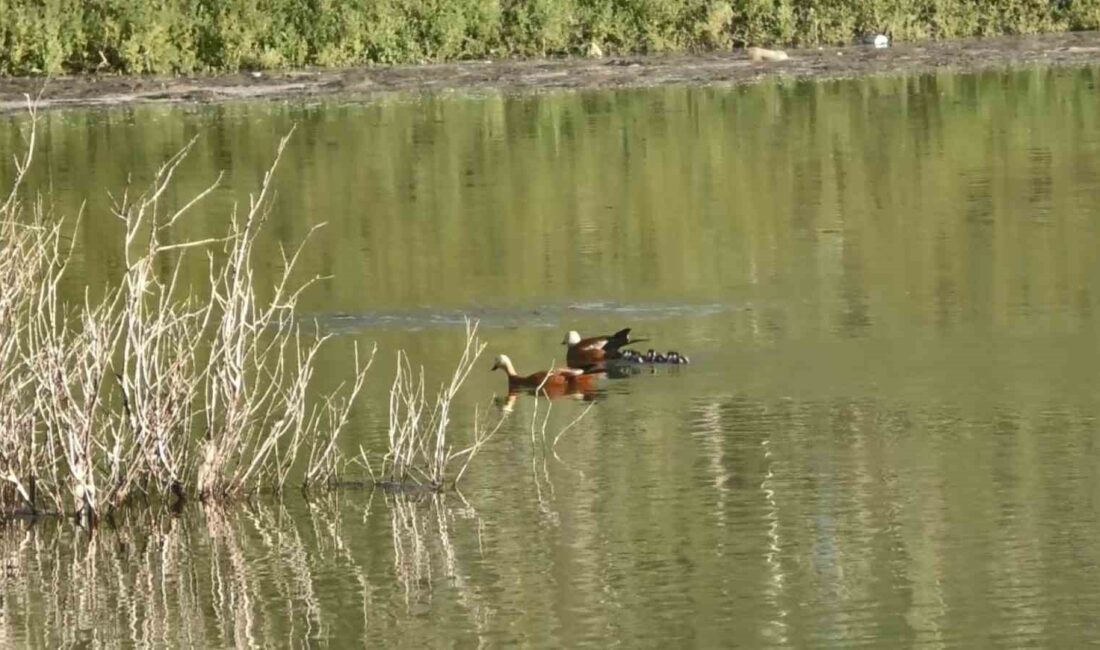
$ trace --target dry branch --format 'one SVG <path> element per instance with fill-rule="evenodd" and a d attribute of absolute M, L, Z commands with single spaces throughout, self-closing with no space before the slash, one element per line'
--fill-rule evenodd
<path fill-rule="evenodd" d="M 477 336 L 478 322 L 466 319 L 465 344 L 450 380 L 442 385 L 434 397 L 428 397 L 423 367 L 415 374 L 404 352 L 397 352 L 397 365 L 389 399 L 388 449 L 378 462 L 379 469 L 376 473 L 369 454 L 361 448 L 357 460 L 371 475 L 374 482 L 389 486 L 411 485 L 437 491 L 443 489 L 449 482 L 453 487 L 461 479 L 472 459 L 499 429 L 506 414 L 491 428 L 481 421 L 480 411 L 475 412 L 474 439 L 469 445 L 456 449 L 449 439 L 452 403 L 486 345 Z M 457 461 L 463 462 L 453 479 L 449 479 L 449 471 Z"/>
<path fill-rule="evenodd" d="M 261 489 L 280 490 L 289 481 L 298 453 L 308 449 L 303 485 L 332 480 L 338 470 L 337 437 L 346 426 L 373 356 L 362 364 L 357 350 L 353 380 L 327 395 L 315 395 L 312 385 L 318 353 L 328 337 L 304 334 L 296 323 L 296 301 L 313 279 L 295 285 L 293 275 L 301 248 L 283 256 L 284 267 L 269 298 L 259 298 L 253 260 L 256 244 L 268 215 L 273 175 L 290 136 L 284 137 L 258 192 L 250 197 L 247 211 L 232 211 L 224 236 L 178 241 L 173 233 L 217 186 L 221 178 L 174 210 L 164 200 L 178 168 L 196 143 L 192 140 L 159 168 L 146 192 L 123 192 L 111 211 L 124 225 L 122 248 L 126 271 L 121 283 L 98 300 L 66 301 L 60 290 L 76 238 L 68 236 L 66 222 L 46 210 L 42 200 L 26 201 L 21 187 L 32 160 L 38 114 L 30 104 L 26 154 L 17 160 L 12 190 L 0 206 L 0 374 L 0 509 L 76 511 L 90 520 L 138 495 L 182 498 L 191 493 L 209 502 L 246 495 Z M 208 272 L 206 286 L 195 289 L 186 285 L 183 272 L 185 261 L 204 254 Z"/>

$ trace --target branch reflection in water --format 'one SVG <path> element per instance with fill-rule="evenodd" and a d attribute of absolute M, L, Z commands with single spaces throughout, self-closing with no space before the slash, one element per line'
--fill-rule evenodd
<path fill-rule="evenodd" d="M 68 520 L 7 521 L 0 532 L 0 647 L 132 644 L 136 646 L 276 646 L 290 639 L 332 640 L 385 632 L 386 627 L 416 625 L 416 614 L 432 605 L 433 590 L 446 589 L 447 600 L 480 636 L 493 612 L 471 586 L 464 564 L 480 553 L 481 522 L 475 509 L 458 493 L 373 491 L 367 494 L 333 491 L 311 501 L 284 504 L 275 502 L 228 508 L 194 505 L 175 517 L 148 508 L 128 508 L 89 536 Z M 361 540 L 384 532 L 387 525 L 393 542 L 390 562 L 381 562 L 378 545 Z M 351 599 L 361 600 L 362 621 L 346 620 Z M 408 630 L 396 629 L 388 632 L 403 635 Z"/>

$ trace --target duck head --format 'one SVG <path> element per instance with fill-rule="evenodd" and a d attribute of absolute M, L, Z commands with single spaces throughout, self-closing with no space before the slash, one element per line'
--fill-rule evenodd
<path fill-rule="evenodd" d="M 577 331 L 569 331 L 565 337 L 562 342 L 563 345 L 575 345 L 581 341 L 581 337 Z"/>
<path fill-rule="evenodd" d="M 501 354 L 496 357 L 494 364 L 491 369 L 491 371 L 495 371 L 499 369 L 504 369 L 508 374 L 513 374 L 514 372 L 511 360 L 507 355 Z"/>

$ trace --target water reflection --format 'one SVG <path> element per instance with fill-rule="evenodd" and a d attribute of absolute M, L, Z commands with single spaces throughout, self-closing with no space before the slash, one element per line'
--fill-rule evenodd
<path fill-rule="evenodd" d="M 277 504 L 255 504 L 239 508 L 191 507 L 179 518 L 156 512 L 131 510 L 87 538 L 61 522 L 8 523 L 0 540 L 4 560 L 0 636 L 8 646 L 37 645 L 51 647 L 96 644 L 224 646 L 280 646 L 287 640 L 335 640 L 357 626 L 361 634 L 376 633 L 376 617 L 394 603 L 402 603 L 407 615 L 414 615 L 418 604 L 431 601 L 434 582 L 444 581 L 456 593 L 475 631 L 489 611 L 468 588 L 459 556 L 450 540 L 453 519 L 477 519 L 477 512 L 455 495 L 355 494 L 336 492 L 292 512 Z M 371 518 L 388 517 L 392 536 L 392 566 L 383 574 L 357 556 L 354 536 L 370 525 Z M 397 584 L 398 592 L 387 601 L 388 589 L 373 583 Z M 348 620 L 349 611 L 359 611 L 360 621 Z M 385 502 L 381 508 L 371 505 L 375 497 Z"/>
<path fill-rule="evenodd" d="M 1095 68 L 884 78 L 845 83 L 768 83 L 752 88 L 686 88 L 520 96 L 398 98 L 362 105 L 236 104 L 202 108 L 128 108 L 116 112 L 60 111 L 47 114 L 36 184 L 52 187 L 61 213 L 72 213 L 87 199 L 89 215 L 107 214 L 107 193 L 149 176 L 162 158 L 197 133 L 199 144 L 169 201 L 181 201 L 224 169 L 228 173 L 202 228 L 218 233 L 229 203 L 257 183 L 279 135 L 298 123 L 279 188 L 266 259 L 276 260 L 277 245 L 296 246 L 311 226 L 327 221 L 318 245 L 308 248 L 303 273 L 334 278 L 306 297 L 310 311 L 362 320 L 362 327 L 401 325 L 375 317 L 427 308 L 456 313 L 503 308 L 601 304 L 736 308 L 802 299 L 772 324 L 783 331 L 824 330 L 860 337 L 933 316 L 941 274 L 953 279 L 958 296 L 978 318 L 1025 318 L 1040 304 L 1096 280 L 1091 255 L 1098 232 L 1084 215 L 1097 201 L 1097 98 L 1081 89 L 1095 81 Z M 79 250 L 80 280 L 95 285 L 118 275 L 118 249 L 102 244 L 118 238 L 115 219 L 88 218 L 81 225 L 86 241 L 100 243 Z M 19 119 L 0 120 L 0 149 L 16 149 Z M 554 315 L 532 321 L 554 326 Z"/>
<path fill-rule="evenodd" d="M 277 645 L 289 638 L 329 643 L 366 636 L 379 643 L 427 642 L 438 634 L 481 642 L 521 640 L 534 628 L 542 642 L 567 643 L 606 638 L 608 628 L 624 641 L 690 633 L 703 644 L 736 637 L 752 645 L 797 647 L 888 638 L 908 643 L 1016 645 L 1024 641 L 1045 645 L 1100 638 L 1089 613 L 1099 604 L 1100 555 L 1081 541 L 1099 533 L 1091 455 L 1095 416 L 1058 410 L 1000 411 L 990 420 L 949 407 L 931 409 L 854 400 L 820 402 L 762 401 L 732 396 L 696 399 L 682 407 L 683 427 L 651 426 L 634 414 L 638 404 L 612 399 L 581 411 L 542 399 L 521 401 L 500 443 L 484 452 L 490 471 L 473 471 L 467 495 L 353 490 L 224 509 L 187 506 L 179 516 L 135 507 L 89 536 L 65 521 L 7 522 L 0 538 L 4 575 L 0 587 L 0 638 L 8 645 L 68 646 L 89 644 Z"/>

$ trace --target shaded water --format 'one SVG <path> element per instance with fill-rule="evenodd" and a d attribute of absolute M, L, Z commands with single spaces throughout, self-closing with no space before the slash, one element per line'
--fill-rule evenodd
<path fill-rule="evenodd" d="M 9 522 L 1 531 L 0 644 L 78 643 L 271 644 L 307 637 L 323 644 L 475 643 L 798 646 L 863 644 L 1069 647 L 1100 642 L 1100 472 L 1097 467 L 1100 268 L 1100 69 L 984 74 L 517 96 L 391 98 L 370 104 L 237 104 L 209 107 L 49 113 L 35 182 L 52 188 L 64 213 L 89 200 L 71 290 L 108 283 L 120 270 L 105 190 L 140 180 L 195 133 L 200 138 L 172 199 L 186 198 L 224 169 L 227 178 L 189 233 L 217 232 L 229 205 L 258 184 L 280 134 L 298 124 L 282 165 L 264 260 L 275 269 L 278 244 L 294 246 L 315 223 L 328 222 L 306 249 L 303 275 L 332 275 L 305 297 L 305 311 L 338 336 L 325 354 L 323 382 L 347 378 L 350 344 L 378 342 L 382 355 L 345 444 L 348 451 L 382 445 L 393 351 L 403 347 L 440 381 L 460 351 L 463 314 L 480 317 L 490 353 L 508 352 L 523 372 L 563 358 L 563 331 L 607 332 L 623 326 L 693 356 L 693 365 L 605 383 L 603 398 L 559 440 L 555 434 L 588 405 L 555 401 L 545 436 L 530 425 L 546 403 L 523 398 L 465 478 L 461 495 L 409 498 L 350 489 L 316 499 L 158 517 L 133 511 L 90 541 L 69 524 Z M 454 417 L 461 425 L 505 387 L 486 357 L 467 385 Z M 16 146 L 18 121 L 0 122 L 2 150 Z"/>

